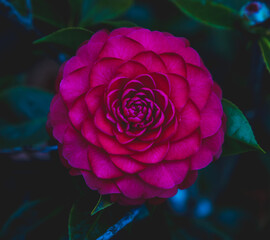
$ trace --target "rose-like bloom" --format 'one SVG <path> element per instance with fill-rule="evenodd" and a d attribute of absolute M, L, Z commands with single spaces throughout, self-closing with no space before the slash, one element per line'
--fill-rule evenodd
<path fill-rule="evenodd" d="M 186 188 L 193 184 L 197 176 L 197 170 L 205 167 L 221 154 L 221 149 L 224 139 L 224 116 L 221 101 L 221 90 L 213 80 L 197 52 L 189 46 L 189 42 L 184 38 L 175 37 L 171 34 L 137 28 L 122 28 L 109 32 L 102 30 L 93 35 L 91 39 L 80 47 L 75 55 L 62 66 L 58 78 L 58 91 L 51 104 L 48 123 L 53 135 L 59 142 L 60 156 L 64 165 L 69 168 L 72 175 L 82 174 L 88 187 L 102 194 L 111 194 L 111 200 L 127 205 L 140 204 L 147 200 L 154 202 L 171 197 L 176 194 L 177 190 Z"/>

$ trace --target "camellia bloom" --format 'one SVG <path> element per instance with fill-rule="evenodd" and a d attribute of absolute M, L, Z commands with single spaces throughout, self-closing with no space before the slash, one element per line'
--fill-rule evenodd
<path fill-rule="evenodd" d="M 221 90 L 213 80 L 197 52 L 189 46 L 189 42 L 184 38 L 176 37 L 170 34 L 135 27 L 116 29 L 110 33 L 104 30 L 95 33 L 89 41 L 84 43 L 78 50 L 76 54 L 62 66 L 58 78 L 57 94 L 52 101 L 48 118 L 48 126 L 54 137 L 58 140 L 60 156 L 64 165 L 69 168 L 72 175 L 82 174 L 88 187 L 102 194 L 110 194 L 111 200 L 127 205 L 140 204 L 146 201 L 155 202 L 174 196 L 178 189 L 184 189 L 193 184 L 197 176 L 197 170 L 205 167 L 221 154 L 221 149 L 224 139 L 224 115 L 221 103 Z"/>

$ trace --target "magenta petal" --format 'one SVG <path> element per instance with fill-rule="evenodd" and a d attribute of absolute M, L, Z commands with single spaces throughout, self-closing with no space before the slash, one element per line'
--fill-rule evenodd
<path fill-rule="evenodd" d="M 90 85 L 91 87 L 95 87 L 100 85 L 107 84 L 112 80 L 116 73 L 117 69 L 123 62 L 124 61 L 119 59 L 113 58 L 101 58 L 93 67 L 90 76 Z"/>
<path fill-rule="evenodd" d="M 200 124 L 202 137 L 205 138 L 210 136 L 216 133 L 220 127 L 222 123 L 222 119 L 223 111 L 220 99 L 219 99 L 215 93 L 212 93 L 209 98 L 207 103 L 201 113 L 201 122 Z"/>
<path fill-rule="evenodd" d="M 154 80 L 156 85 L 156 88 L 162 91 L 169 96 L 171 91 L 171 85 L 169 80 L 167 76 L 163 74 L 155 72 L 151 73 L 150 74 Z"/>
<path fill-rule="evenodd" d="M 162 127 L 158 127 L 160 128 L 152 129 L 151 131 L 147 131 L 140 137 L 138 138 L 142 141 L 153 141 L 157 139 L 160 135 L 162 131 Z"/>
<path fill-rule="evenodd" d="M 106 117 L 104 112 L 102 108 L 101 107 L 96 111 L 94 121 L 96 127 L 101 131 L 106 134 L 113 136 L 113 129 L 111 125 L 111 123 Z"/>
<path fill-rule="evenodd" d="M 179 115 L 179 121 L 177 130 L 174 137 L 173 136 L 173 141 L 176 141 L 188 136 L 190 134 L 198 128 L 200 124 L 200 113 L 197 107 L 191 102 L 193 101 L 189 101 L 185 106 Z"/>
<path fill-rule="evenodd" d="M 204 168 L 210 164 L 213 160 L 213 153 L 207 148 L 203 146 L 202 146 L 197 153 L 196 153 L 192 156 L 190 160 L 191 164 L 191 170 L 198 170 Z"/>
<path fill-rule="evenodd" d="M 132 174 L 142 170 L 146 167 L 145 165 L 127 156 L 117 156 L 111 155 L 110 157 L 112 161 L 118 168 L 127 173 Z"/>
<path fill-rule="evenodd" d="M 111 154 L 122 155 L 132 154 L 133 152 L 129 150 L 118 142 L 117 139 L 114 138 L 99 132 L 98 135 L 99 142 L 100 142 L 105 151 L 106 151 Z"/>
<path fill-rule="evenodd" d="M 88 119 L 83 123 L 81 131 L 82 133 L 82 134 L 87 141 L 95 145 L 96 146 L 100 147 L 101 146 L 100 144 L 97 136 L 98 130 L 97 130 L 95 125 L 93 119 Z"/>
<path fill-rule="evenodd" d="M 176 109 L 176 110 L 180 111 L 186 103 L 188 99 L 189 95 L 189 87 L 187 81 L 182 77 L 176 74 L 168 74 L 169 79 L 171 84 L 171 89 L 170 98 L 172 101 Z"/>
<path fill-rule="evenodd" d="M 89 88 L 89 68 L 85 67 L 80 69 L 73 72 L 66 77 L 64 77 L 60 84 L 60 92 L 65 102 L 70 106 L 74 100 L 86 92 Z"/>
<path fill-rule="evenodd" d="M 137 177 L 133 175 L 127 175 L 122 178 L 116 179 L 116 183 L 122 193 L 127 197 L 132 199 L 143 198 L 151 198 L 157 196 L 161 190 L 155 187 L 151 186 L 146 183 L 145 183 L 140 179 Z"/>
<path fill-rule="evenodd" d="M 220 100 L 222 99 L 222 91 L 219 85 L 215 82 L 214 82 L 213 86 L 213 90 L 216 95 L 217 95 Z"/>
<path fill-rule="evenodd" d="M 177 193 L 178 189 L 178 187 L 176 186 L 170 189 L 163 189 L 163 190 L 159 195 L 158 197 L 163 198 L 168 198 L 172 197 Z"/>
<path fill-rule="evenodd" d="M 190 89 L 190 97 L 193 102 L 197 105 L 200 110 L 204 107 L 208 100 L 213 85 L 213 81 L 212 80 L 204 70 L 198 67 L 188 64 L 187 65 L 187 79 L 189 83 Z"/>
<path fill-rule="evenodd" d="M 127 148 L 134 151 L 143 152 L 150 148 L 153 144 L 153 142 L 144 142 L 134 141 L 132 142 L 131 142 L 127 144 L 126 143 Z"/>
<path fill-rule="evenodd" d="M 197 131 L 195 131 L 195 132 L 184 139 L 180 140 L 176 142 L 171 143 L 170 146 L 168 153 L 165 158 L 167 160 L 179 160 L 184 159 L 190 156 L 198 151 L 201 143 L 201 137 L 199 132 Z"/>
<path fill-rule="evenodd" d="M 221 126 L 220 128 L 217 132 L 217 133 L 207 138 L 203 139 L 203 145 L 212 151 L 213 155 L 219 155 L 220 150 L 222 145 L 224 141 L 224 131 Z"/>
<path fill-rule="evenodd" d="M 63 149 L 63 157 L 68 160 L 69 165 L 75 168 L 86 170 L 91 170 L 90 165 L 87 154 L 88 150 L 88 145 L 89 145 L 77 131 L 71 127 L 69 127 L 66 132 L 64 136 Z"/>
<path fill-rule="evenodd" d="M 130 79 L 134 79 L 137 76 L 142 74 L 146 74 L 148 72 L 146 68 L 141 63 L 131 60 L 122 64 L 117 70 L 116 74 L 117 76 L 121 76 L 126 77 Z"/>
<path fill-rule="evenodd" d="M 140 52 L 144 51 L 144 47 L 139 43 L 134 40 L 129 38 L 125 36 L 116 36 L 114 37 L 110 37 L 107 41 L 103 49 L 100 54 L 100 58 L 108 57 L 117 58 L 125 60 L 129 60 Z"/>
<path fill-rule="evenodd" d="M 165 65 L 162 60 L 161 57 L 153 52 L 149 51 L 144 51 L 146 52 L 141 52 L 134 57 L 133 58 L 132 60 L 134 60 L 140 63 L 145 66 L 148 70 L 150 72 L 166 72 L 166 68 Z"/>
<path fill-rule="evenodd" d="M 58 95 L 55 95 L 51 103 L 50 107 L 50 111 L 48 115 L 48 120 L 53 129 L 53 136 L 61 143 L 63 143 L 63 140 L 65 132 L 69 125 L 70 127 L 71 125 L 71 124 L 68 117 L 68 112 L 67 107 L 66 107 L 60 94 L 56 94 Z"/>
<path fill-rule="evenodd" d="M 180 184 L 184 179 L 188 171 L 189 166 L 189 162 L 187 161 L 176 161 L 178 162 L 174 162 L 163 164 L 163 163 L 150 166 L 144 170 L 140 172 L 139 171 L 139 175 L 145 182 L 157 187 L 167 189 L 173 188 L 176 185 Z"/>
<path fill-rule="evenodd" d="M 106 88 L 102 85 L 95 87 L 89 90 L 85 97 L 85 99 L 88 109 L 91 114 L 94 114 L 96 111 L 102 104 L 105 89 Z"/>
<path fill-rule="evenodd" d="M 141 153 L 138 153 L 131 155 L 131 157 L 143 163 L 147 163 L 151 164 L 159 162 L 163 160 L 166 155 L 168 151 L 169 145 L 169 143 L 163 143 L 165 144 L 156 145 L 145 151 Z"/>
<path fill-rule="evenodd" d="M 89 146 L 88 156 L 92 170 L 94 173 L 98 178 L 107 179 L 115 178 L 120 177 L 123 175 L 123 172 L 118 169 L 112 162 L 108 154 L 103 151 L 92 146 L 90 148 Z"/>
<path fill-rule="evenodd" d="M 63 71 L 63 77 L 68 77 L 66 76 L 73 72 L 79 69 L 87 66 L 88 64 L 86 62 L 82 62 L 80 58 L 78 56 L 74 56 L 68 60 L 65 64 Z"/>
<path fill-rule="evenodd" d="M 187 70 L 186 69 L 186 65 L 184 60 L 182 57 L 175 53 L 164 53 L 160 55 L 160 56 L 165 64 L 167 69 L 167 72 L 170 73 L 174 73 L 184 77 L 185 79 Z"/>
<path fill-rule="evenodd" d="M 116 131 L 114 131 L 114 134 L 117 139 L 118 140 L 120 144 L 126 144 L 133 141 L 135 138 L 136 137 L 128 136 L 127 134 Z"/>
<path fill-rule="evenodd" d="M 177 53 L 183 57 L 186 63 L 192 64 L 199 67 L 200 65 L 201 67 L 201 59 L 198 53 L 193 48 L 189 47 L 180 49 L 178 49 Z"/>
<path fill-rule="evenodd" d="M 137 30 L 141 28 L 139 27 L 132 27 L 130 28 L 124 27 L 120 28 L 118 28 L 114 30 L 110 33 L 110 37 L 116 36 L 120 35 L 125 36 L 132 32 Z"/>
<path fill-rule="evenodd" d="M 83 122 L 88 116 L 89 114 L 87 107 L 87 106 L 84 100 L 84 96 L 83 96 L 76 100 L 76 101 L 71 108 L 69 112 L 69 117 L 72 123 L 75 127 L 75 128 L 79 130 L 80 129 Z"/>
<path fill-rule="evenodd" d="M 188 188 L 195 183 L 196 180 L 198 176 L 198 171 L 194 170 L 193 171 L 189 171 L 186 177 L 182 183 L 178 185 L 179 189 L 184 189 Z"/>
<path fill-rule="evenodd" d="M 114 182 L 110 180 L 106 180 L 97 178 L 92 172 L 85 171 L 81 171 L 82 174 L 88 187 L 93 190 L 98 190 L 100 194 L 113 194 L 120 193 L 119 189 L 118 188 Z"/>

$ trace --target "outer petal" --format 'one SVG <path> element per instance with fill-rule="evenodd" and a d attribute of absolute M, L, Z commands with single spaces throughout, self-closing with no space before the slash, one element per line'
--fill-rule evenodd
<path fill-rule="evenodd" d="M 125 172 L 131 174 L 133 174 L 142 170 L 146 167 L 145 165 L 127 156 L 118 155 L 111 155 L 110 158 L 115 165 L 120 169 Z"/>
<path fill-rule="evenodd" d="M 145 151 L 140 153 L 137 153 L 130 156 L 134 159 L 135 159 L 140 162 L 145 163 L 154 164 L 152 163 L 157 163 L 163 160 L 167 153 L 169 148 L 169 144 L 167 141 L 167 143 L 156 145 Z"/>
<path fill-rule="evenodd" d="M 167 69 L 167 72 L 170 73 L 174 73 L 184 77 L 185 79 L 186 77 L 186 64 L 183 58 L 179 55 L 175 53 L 164 53 L 160 55 L 160 56 L 165 64 Z"/>
<path fill-rule="evenodd" d="M 176 74 L 168 74 L 169 79 L 171 84 L 171 90 L 170 97 L 176 109 L 176 110 L 180 111 L 183 108 L 187 101 L 189 96 L 189 87 L 187 81 L 183 78 Z"/>
<path fill-rule="evenodd" d="M 85 99 L 88 109 L 91 114 L 94 114 L 98 108 L 102 105 L 104 95 L 105 87 L 102 85 L 95 87 L 89 90 L 85 97 Z"/>
<path fill-rule="evenodd" d="M 116 73 L 117 69 L 123 62 L 124 61 L 119 59 L 113 58 L 103 58 L 100 60 L 94 65 L 90 75 L 90 85 L 91 87 L 95 87 L 100 85 L 107 84 L 112 80 Z"/>
<path fill-rule="evenodd" d="M 103 110 L 101 106 L 96 112 L 95 115 L 94 122 L 96 127 L 102 132 L 109 135 L 113 136 L 113 129 L 111 125 L 111 122 L 108 120 L 107 119 Z"/>
<path fill-rule="evenodd" d="M 106 180 L 97 178 L 92 172 L 86 171 L 81 171 L 86 183 L 90 189 L 94 190 L 98 190 L 100 194 L 113 194 L 120 193 L 119 189 L 118 188 L 115 183 L 110 180 Z"/>
<path fill-rule="evenodd" d="M 180 184 L 184 179 L 185 178 L 189 168 L 189 161 L 173 161 L 175 162 L 162 163 L 151 166 L 140 172 L 139 171 L 139 176 L 147 183 L 160 188 L 168 189 L 172 188 L 176 185 Z"/>
<path fill-rule="evenodd" d="M 90 165 L 87 154 L 88 150 L 88 145 L 89 145 L 78 132 L 71 127 L 69 127 L 66 132 L 64 136 L 63 149 L 63 157 L 68 160 L 69 165 L 75 168 L 86 170 L 91 170 Z"/>
<path fill-rule="evenodd" d="M 109 155 L 102 150 L 96 148 L 91 146 L 90 148 L 89 146 L 88 156 L 92 169 L 94 173 L 98 178 L 107 179 L 115 178 L 120 177 L 123 175 L 122 171 L 121 171 L 112 163 L 110 158 Z"/>
<path fill-rule="evenodd" d="M 93 120 L 94 119 L 88 118 L 89 119 L 85 120 L 82 126 L 81 132 L 85 139 L 89 142 L 95 145 L 96 146 L 101 147 L 101 146 L 99 142 L 97 134 L 98 134 L 98 130 L 97 130 Z"/>
<path fill-rule="evenodd" d="M 100 54 L 100 58 L 109 57 L 121 59 L 125 60 L 129 60 L 130 59 L 139 53 L 139 52 L 144 51 L 144 47 L 139 43 L 125 36 L 116 36 L 114 37 L 110 37 L 107 41 L 101 53 Z"/>
<path fill-rule="evenodd" d="M 198 171 L 194 170 L 193 171 L 189 171 L 186 177 L 182 183 L 178 185 L 179 189 L 184 189 L 188 188 L 195 183 L 196 180 L 198 176 Z"/>
<path fill-rule="evenodd" d="M 140 179 L 134 175 L 127 175 L 122 178 L 116 179 L 116 183 L 122 193 L 127 197 L 132 199 L 145 198 L 151 198 L 157 196 L 161 191 L 161 189 L 152 186 L 145 183 Z"/>
<path fill-rule="evenodd" d="M 215 134 L 220 127 L 222 123 L 222 119 L 223 111 L 220 99 L 218 98 L 216 94 L 212 92 L 205 107 L 204 108 L 201 113 L 201 122 L 200 124 L 202 137 L 204 138 L 212 135 Z"/>
<path fill-rule="evenodd" d="M 75 71 L 63 78 L 63 79 L 60 84 L 60 92 L 64 100 L 68 105 L 69 106 L 71 106 L 75 99 L 82 95 L 83 94 L 88 91 L 89 87 L 89 69 L 88 67 L 84 67 Z"/>
<path fill-rule="evenodd" d="M 121 155 L 132 154 L 133 152 L 129 150 L 122 145 L 118 143 L 117 139 L 114 138 L 104 134 L 100 132 L 98 134 L 99 143 L 100 142 L 102 146 L 108 153 L 112 154 Z"/>
<path fill-rule="evenodd" d="M 165 158 L 167 160 L 177 160 L 184 159 L 190 156 L 198 151 L 200 147 L 201 143 L 201 137 L 199 132 L 197 131 L 194 132 L 194 133 L 182 140 L 175 142 L 171 143 L 170 146 L 168 153 Z"/>
<path fill-rule="evenodd" d="M 198 109 L 192 101 L 189 101 L 185 106 L 179 115 L 178 120 L 178 127 L 174 137 L 173 136 L 173 141 L 176 141 L 188 136 L 189 135 L 199 127 L 200 123 L 200 113 Z"/>
<path fill-rule="evenodd" d="M 177 53 L 183 57 L 186 63 L 189 63 L 199 67 L 200 65 L 201 67 L 201 59 L 198 53 L 193 48 L 189 47 L 185 48 L 178 48 Z"/>
<path fill-rule="evenodd" d="M 189 81 L 190 89 L 190 97 L 193 102 L 197 105 L 200 110 L 204 107 L 207 102 L 211 92 L 213 83 L 212 79 L 209 76 L 204 70 L 198 67 L 188 64 L 187 65 L 187 80 Z"/>
<path fill-rule="evenodd" d="M 158 55 L 153 52 L 149 51 L 145 51 L 138 54 L 134 57 L 133 58 L 132 60 L 134 60 L 140 63 L 145 66 L 148 70 L 150 72 L 166 72 L 166 68 L 165 65 L 162 60 Z"/>
<path fill-rule="evenodd" d="M 209 148 L 202 146 L 197 153 L 196 153 L 192 156 L 190 162 L 191 160 L 191 169 L 194 170 L 198 170 L 204 168 L 210 164 L 213 160 L 213 154 Z"/>
<path fill-rule="evenodd" d="M 138 62 L 131 60 L 124 63 L 117 69 L 117 73 L 116 74 L 117 76 L 121 76 L 126 77 L 130 79 L 134 79 L 137 76 L 142 74 L 146 74 L 148 72 L 145 66 Z"/>
<path fill-rule="evenodd" d="M 83 96 L 76 100 L 76 101 L 71 108 L 69 112 L 69 117 L 72 123 L 78 130 L 80 129 L 83 122 L 88 117 L 89 113 L 87 107 L 87 106 L 84 100 L 84 96 Z"/>
<path fill-rule="evenodd" d="M 114 30 L 110 33 L 110 37 L 121 35 L 124 36 L 128 35 L 130 33 L 139 29 L 142 29 L 139 27 L 131 27 L 133 28 L 121 27 L 123 28 L 118 28 Z"/>
<path fill-rule="evenodd" d="M 63 101 L 62 96 L 61 98 L 60 94 L 56 94 L 51 103 L 49 115 L 48 113 L 48 121 L 50 124 L 52 128 L 53 132 L 53 136 L 61 143 L 63 142 L 64 135 L 66 130 L 67 130 L 68 126 L 71 126 L 71 124 L 68 117 L 68 113 L 67 108 Z"/>
<path fill-rule="evenodd" d="M 68 77 L 66 76 L 73 72 L 77 70 L 87 66 L 88 64 L 87 62 L 83 62 L 78 56 L 74 56 L 68 60 L 65 65 L 63 71 L 63 77 Z"/>

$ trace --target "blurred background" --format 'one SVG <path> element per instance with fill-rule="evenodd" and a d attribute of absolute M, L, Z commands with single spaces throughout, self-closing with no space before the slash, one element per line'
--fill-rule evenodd
<path fill-rule="evenodd" d="M 83 16 L 89 16 L 89 11 L 92 18 L 85 18 L 84 27 L 92 31 L 104 28 L 112 29 L 122 26 L 132 26 L 136 25 L 154 30 L 169 32 L 177 36 L 186 37 L 191 42 L 191 46 L 197 50 L 212 74 L 214 80 L 222 87 L 224 97 L 235 103 L 244 113 L 251 125 L 257 140 L 264 150 L 270 151 L 270 76 L 263 62 L 255 36 L 241 31 L 216 29 L 202 24 L 186 16 L 169 0 L 158 0 L 110 1 L 100 6 L 96 3 L 107 1 L 78 0 L 82 5 L 74 5 L 74 0 L 55 0 L 0 0 L 0 159 L 1 165 L 0 184 L 1 188 L 0 221 L 2 239 L 68 239 L 68 221 L 69 211 L 78 193 L 85 189 L 89 201 L 84 203 L 89 207 L 98 200 L 98 193 L 87 190 L 81 177 L 70 177 L 67 171 L 61 164 L 53 147 L 55 143 L 47 135 L 45 127 L 46 117 L 54 89 L 54 84 L 60 64 L 74 54 L 74 50 L 61 47 L 54 44 L 32 44 L 36 40 L 63 27 L 78 26 Z M 263 239 L 270 239 L 270 154 L 261 154 L 254 151 L 233 156 L 224 156 L 201 171 L 197 182 L 190 188 L 181 192 L 158 207 L 151 207 L 149 217 L 133 222 L 111 239 Z M 247 1 L 243 0 L 216 0 L 238 11 Z M 106 210 L 108 215 L 121 214 L 125 207 L 113 206 Z"/>

